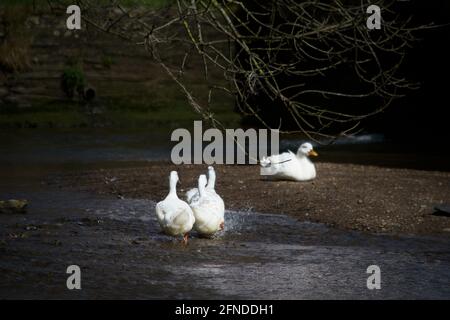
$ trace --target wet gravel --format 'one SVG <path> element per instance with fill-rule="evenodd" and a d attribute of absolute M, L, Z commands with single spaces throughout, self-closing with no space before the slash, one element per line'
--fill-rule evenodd
<path fill-rule="evenodd" d="M 317 163 L 317 177 L 314 181 L 300 183 L 289 181 L 266 181 L 260 177 L 258 166 L 219 165 L 215 166 L 218 178 L 216 189 L 224 199 L 227 208 L 235 210 L 252 210 L 260 212 L 285 214 L 302 221 L 319 222 L 342 229 L 366 231 L 372 233 L 409 234 L 440 234 L 450 237 L 450 217 L 436 213 L 435 206 L 450 203 L 450 172 L 428 171 L 347 164 Z M 161 199 L 166 195 L 168 187 L 168 175 L 171 170 L 178 170 L 181 182 L 179 189 L 180 196 L 191 187 L 195 186 L 199 174 L 206 172 L 206 165 L 187 165 L 177 166 L 164 162 L 150 162 L 137 167 L 94 170 L 62 176 L 59 180 L 51 179 L 50 184 L 98 193 L 112 195 L 116 197 L 141 198 L 156 200 Z"/>

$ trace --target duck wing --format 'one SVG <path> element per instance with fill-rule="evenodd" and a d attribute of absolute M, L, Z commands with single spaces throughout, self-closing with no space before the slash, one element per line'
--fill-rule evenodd
<path fill-rule="evenodd" d="M 189 204 L 198 200 L 199 196 L 198 188 L 192 188 L 186 192 L 186 200 Z"/>

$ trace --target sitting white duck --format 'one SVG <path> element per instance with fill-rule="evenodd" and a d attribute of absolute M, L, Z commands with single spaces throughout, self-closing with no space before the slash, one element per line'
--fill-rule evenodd
<path fill-rule="evenodd" d="M 191 230 L 195 222 L 195 218 L 192 210 L 186 202 L 178 198 L 176 190 L 176 185 L 179 180 L 178 175 L 176 171 L 172 171 L 170 174 L 170 189 L 169 193 L 164 200 L 157 203 L 155 211 L 156 211 L 157 219 L 164 233 L 173 236 L 183 236 L 183 243 L 187 245 L 188 238 L 188 234 Z"/>
<path fill-rule="evenodd" d="M 198 190 L 199 196 L 197 199 L 193 199 L 190 205 L 194 213 L 195 219 L 194 229 L 202 236 L 209 237 L 213 235 L 224 228 L 224 203 L 220 196 L 215 193 L 214 189 L 210 190 L 206 189 L 207 180 L 205 175 L 200 175 L 198 182 Z"/>
<path fill-rule="evenodd" d="M 302 181 L 306 181 L 314 179 L 316 176 L 316 172 L 314 164 L 310 161 L 309 156 L 319 156 L 313 149 L 313 146 L 308 142 L 302 144 L 295 155 L 291 150 L 278 155 L 273 155 L 267 158 L 264 157 L 260 162 L 261 166 L 261 175 L 266 176 L 270 179 L 276 179 Z"/>

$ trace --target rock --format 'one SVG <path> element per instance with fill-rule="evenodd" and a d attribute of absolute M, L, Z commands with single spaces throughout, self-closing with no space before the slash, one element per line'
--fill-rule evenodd
<path fill-rule="evenodd" d="M 40 23 L 40 21 L 39 16 L 32 16 L 28 18 L 28 20 L 31 24 L 35 25 L 39 25 Z"/>
<path fill-rule="evenodd" d="M 112 10 L 115 15 L 119 15 L 119 16 L 124 14 L 124 12 L 119 8 L 115 8 Z"/>
<path fill-rule="evenodd" d="M 439 204 L 434 207 L 435 212 L 432 214 L 438 216 L 443 216 L 450 217 L 450 205 L 448 204 Z"/>
<path fill-rule="evenodd" d="M 0 213 L 6 214 L 25 213 L 28 205 L 28 201 L 26 200 L 20 200 L 10 199 L 12 200 L 0 201 Z"/>
<path fill-rule="evenodd" d="M 434 209 L 438 211 L 444 212 L 450 214 L 450 205 L 448 204 L 439 204 L 435 206 Z"/>

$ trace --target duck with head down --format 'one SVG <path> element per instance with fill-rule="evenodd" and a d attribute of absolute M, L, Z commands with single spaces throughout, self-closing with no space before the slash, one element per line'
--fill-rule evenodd
<path fill-rule="evenodd" d="M 307 142 L 302 144 L 298 149 L 296 155 L 291 151 L 285 152 L 281 154 L 271 156 L 267 158 L 263 158 L 260 162 L 261 166 L 261 175 L 266 176 L 271 179 L 303 181 L 313 180 L 316 176 L 316 170 L 314 165 L 309 158 L 309 157 L 318 155 L 311 144 Z"/>

